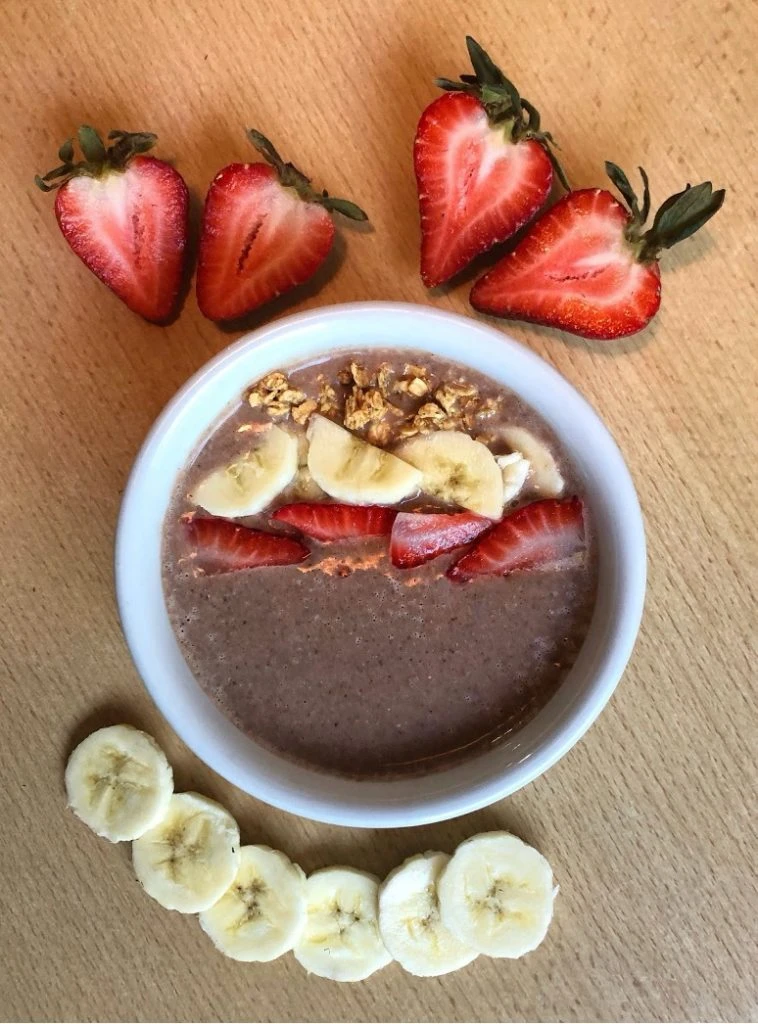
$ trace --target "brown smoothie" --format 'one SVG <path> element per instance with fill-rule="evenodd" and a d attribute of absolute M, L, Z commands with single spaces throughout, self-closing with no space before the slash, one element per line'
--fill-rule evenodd
<path fill-rule="evenodd" d="M 164 587 L 168 611 L 186 661 L 201 686 L 238 727 L 264 746 L 288 758 L 324 771 L 356 777 L 396 776 L 426 772 L 479 753 L 523 726 L 554 694 L 576 659 L 589 627 L 597 586 L 597 556 L 590 511 L 585 505 L 586 551 L 562 565 L 497 577 L 481 577 L 461 586 L 443 576 L 455 554 L 442 556 L 415 570 L 394 569 L 387 556 L 388 537 L 324 545 L 308 540 L 312 556 L 302 565 L 260 568 L 207 576 L 194 571 L 180 517 L 195 510 L 187 495 L 205 474 L 249 448 L 251 431 L 266 420 L 266 411 L 243 402 L 203 439 L 195 459 L 178 480 L 164 535 Z M 496 454 L 510 450 L 498 440 L 498 430 L 509 424 L 527 428 L 549 444 L 566 483 L 565 494 L 582 496 L 582 483 L 555 436 L 531 408 L 495 382 L 464 367 L 413 351 L 357 352 L 354 359 L 372 369 L 385 360 L 402 374 L 405 362 L 423 365 L 431 381 L 465 380 L 476 386 L 485 411 L 469 431 L 487 442 Z M 333 386 L 338 406 L 350 389 L 336 377 L 346 364 L 342 355 L 288 371 L 290 384 L 316 399 L 326 383 Z M 239 522 L 273 530 L 266 513 Z M 293 486 L 268 511 L 301 497 Z M 393 416 L 389 448 L 405 421 Z M 396 395 L 400 408 L 412 408 L 412 396 Z M 434 506 L 419 498 L 405 506 L 428 509 Z M 286 428 L 304 432 L 305 427 L 287 418 Z M 524 492 L 511 507 L 534 499 Z"/>

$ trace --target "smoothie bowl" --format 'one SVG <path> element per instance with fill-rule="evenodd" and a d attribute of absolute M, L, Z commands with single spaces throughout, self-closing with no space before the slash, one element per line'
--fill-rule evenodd
<path fill-rule="evenodd" d="M 498 331 L 465 318 L 419 306 L 373 303 L 339 306 L 291 317 L 244 337 L 203 368 L 166 407 L 138 455 L 124 498 L 115 549 L 117 594 L 126 641 L 147 688 L 172 727 L 206 764 L 247 792 L 275 806 L 316 820 L 368 828 L 415 825 L 460 815 L 508 795 L 544 771 L 578 741 L 610 697 L 627 663 L 639 626 L 645 587 L 645 543 L 639 506 L 628 472 L 612 439 L 588 404 L 549 365 Z"/>

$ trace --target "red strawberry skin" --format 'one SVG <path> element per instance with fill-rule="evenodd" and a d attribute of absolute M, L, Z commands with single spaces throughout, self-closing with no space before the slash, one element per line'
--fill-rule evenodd
<path fill-rule="evenodd" d="M 428 561 L 471 542 L 492 525 L 490 520 L 468 513 L 439 514 L 411 513 L 401 513 L 397 515 L 391 532 L 390 551 L 391 562 L 397 567 L 404 569 L 420 566 Z"/>
<path fill-rule="evenodd" d="M 623 234 L 631 218 L 623 206 L 607 190 L 587 189 L 568 193 L 535 223 L 516 247 L 474 284 L 470 298 L 472 305 L 480 312 L 557 328 L 588 338 L 610 340 L 636 333 L 647 325 L 660 307 L 660 273 L 657 261 L 639 263 Z"/>
<path fill-rule="evenodd" d="M 260 567 L 297 564 L 309 556 L 309 549 L 298 540 L 245 527 L 224 519 L 208 517 L 194 517 L 185 524 L 186 535 L 194 550 L 194 565 L 210 575 Z"/>
<path fill-rule="evenodd" d="M 418 124 L 414 147 L 414 161 L 419 199 L 422 238 L 421 253 L 421 277 L 426 287 L 434 287 L 446 281 L 466 266 L 473 258 L 512 236 L 534 216 L 550 195 L 554 172 L 549 157 L 540 143 L 532 139 L 524 139 L 514 143 L 500 130 L 490 125 L 484 106 L 476 97 L 464 92 L 444 93 L 425 109 Z"/>
<path fill-rule="evenodd" d="M 105 170 L 98 178 L 80 174 L 62 185 L 56 195 L 55 210 L 60 229 L 72 249 L 94 274 L 132 310 L 150 321 L 162 322 L 172 315 L 180 288 L 188 234 L 188 190 L 180 174 L 167 163 L 151 156 L 139 155 L 131 159 L 124 170 Z"/>
<path fill-rule="evenodd" d="M 397 514 L 395 510 L 380 506 L 360 506 L 337 503 L 294 503 L 280 508 L 271 516 L 274 521 L 286 523 L 294 527 L 307 536 L 323 543 L 364 537 L 389 535 L 392 530 L 394 521 Z"/>
<path fill-rule="evenodd" d="M 521 507 L 498 523 L 467 552 L 449 568 L 447 575 L 452 580 L 464 582 L 481 575 L 494 575 L 503 576 L 519 570 L 529 570 L 568 558 L 583 548 L 585 534 L 582 502 L 577 497 L 564 500 L 546 499 Z"/>
<path fill-rule="evenodd" d="M 216 175 L 208 191 L 203 216 L 196 287 L 198 304 L 202 313 L 211 320 L 228 320 L 244 315 L 309 279 L 325 260 L 332 246 L 335 230 L 330 212 L 320 204 L 303 200 L 294 189 L 282 185 L 274 168 L 264 163 L 238 164 L 228 165 Z"/>

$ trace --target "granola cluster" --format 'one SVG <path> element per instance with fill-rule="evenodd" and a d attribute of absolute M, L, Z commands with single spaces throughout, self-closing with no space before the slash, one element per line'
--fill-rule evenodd
<path fill-rule="evenodd" d="M 340 417 L 345 428 L 354 432 L 364 432 L 370 443 L 384 447 L 396 440 L 437 430 L 476 430 L 481 422 L 497 413 L 499 399 L 481 399 L 478 388 L 461 378 L 435 384 L 425 366 L 405 363 L 402 374 L 396 373 L 389 363 L 383 363 L 373 371 L 352 360 L 336 377 L 345 392 L 342 398 L 323 374 L 320 378 L 318 398 L 310 398 L 297 387 L 293 387 L 285 374 L 279 371 L 268 374 L 249 393 L 248 400 L 251 407 L 260 407 L 276 420 L 290 415 L 296 423 L 304 425 L 315 411 L 333 418 Z"/>

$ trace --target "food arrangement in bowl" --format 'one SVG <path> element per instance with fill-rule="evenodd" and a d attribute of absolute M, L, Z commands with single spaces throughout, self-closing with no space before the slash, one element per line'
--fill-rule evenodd
<path fill-rule="evenodd" d="M 293 318 L 242 340 L 200 371 L 163 413 L 138 458 L 125 496 L 117 540 L 117 590 L 125 634 L 140 672 L 166 718 L 200 758 L 249 793 L 292 812 L 325 821 L 371 827 L 419 824 L 461 814 L 507 795 L 553 764 L 590 726 L 620 678 L 637 634 L 644 592 L 644 537 L 636 495 L 618 450 L 594 413 L 563 379 L 511 340 L 471 321 L 411 306 L 366 303 Z M 394 958 L 415 975 L 445 974 L 483 955 L 517 957 L 537 946 L 548 929 L 555 893 L 549 865 L 537 852 L 505 832 L 473 837 L 450 856 L 433 850 L 410 859 L 384 881 L 343 866 L 305 874 L 283 854 L 261 846 L 240 846 L 239 828 L 226 810 L 196 793 L 174 794 L 171 769 L 155 740 L 118 725 L 90 736 L 70 757 L 66 779 L 69 801 L 83 821 L 112 841 L 132 840 L 135 872 L 148 893 L 169 909 L 200 914 L 201 925 L 221 951 L 239 960 L 269 960 L 290 949 L 307 970 L 337 980 L 360 981 Z M 643 330 L 661 305 L 659 254 L 699 229 L 720 209 L 725 193 L 704 182 L 669 197 L 652 217 L 647 174 L 639 197 L 624 172 L 610 161 L 605 168 L 625 205 L 604 188 L 572 189 L 536 110 L 473 39 L 466 39 L 473 72 L 436 82 L 445 92 L 422 111 L 413 146 L 421 225 L 421 279 L 429 289 L 448 283 L 475 258 L 504 242 L 514 243 L 470 290 L 473 309 L 608 342 Z M 56 195 L 57 222 L 73 251 L 132 311 L 160 324 L 176 313 L 189 246 L 188 190 L 178 170 L 147 154 L 157 140 L 151 133 L 110 132 L 107 146 L 93 128 L 81 126 L 77 162 L 72 138 L 59 149 L 60 165 L 36 183 Z M 356 204 L 318 189 L 257 130 L 246 133 L 264 162 L 230 164 L 214 175 L 203 211 L 196 287 L 199 310 L 211 321 L 233 321 L 310 279 L 325 264 L 335 237 L 334 213 L 359 222 L 368 217 Z M 544 212 L 556 183 L 566 194 Z"/>
<path fill-rule="evenodd" d="M 185 657 L 198 682 L 235 724 L 260 744 L 313 768 L 368 778 L 427 772 L 482 751 L 514 732 L 546 704 L 574 663 L 588 629 L 595 598 L 597 570 L 591 511 L 582 499 L 582 481 L 548 425 L 516 395 L 490 378 L 427 352 L 374 349 L 320 359 L 269 373 L 245 389 L 238 404 L 216 425 L 177 483 L 164 528 L 164 582 L 168 611 Z"/>

